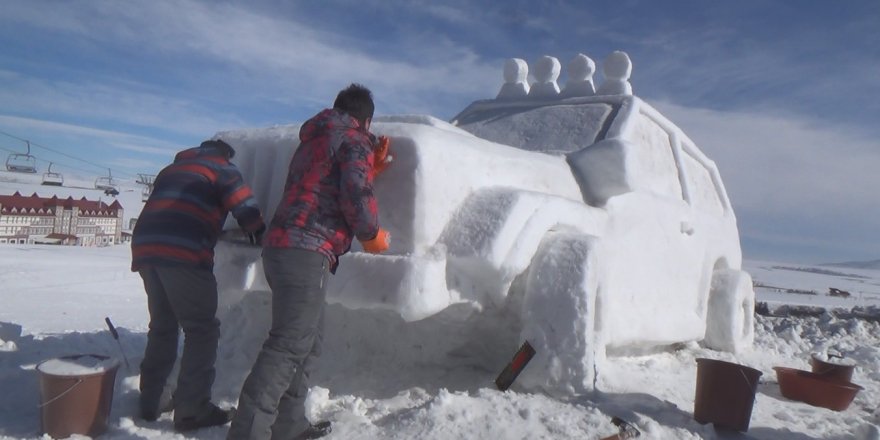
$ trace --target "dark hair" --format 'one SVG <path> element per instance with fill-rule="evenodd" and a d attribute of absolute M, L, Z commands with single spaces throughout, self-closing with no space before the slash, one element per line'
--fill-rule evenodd
<path fill-rule="evenodd" d="M 207 140 L 201 143 L 200 147 L 213 147 L 218 149 L 226 154 L 228 159 L 232 159 L 235 155 L 235 151 L 233 147 L 224 141 L 220 139 L 210 139 L 212 140 Z"/>
<path fill-rule="evenodd" d="M 374 105 L 371 91 L 364 86 L 356 83 L 353 83 L 339 92 L 334 103 L 333 108 L 344 112 L 358 120 L 363 126 L 368 118 L 369 119 L 373 117 L 374 109 Z"/>

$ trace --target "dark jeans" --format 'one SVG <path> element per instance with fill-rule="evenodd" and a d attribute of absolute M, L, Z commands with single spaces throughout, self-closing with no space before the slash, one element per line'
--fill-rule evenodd
<path fill-rule="evenodd" d="M 322 254 L 307 250 L 283 248 L 266 248 L 263 253 L 263 265 L 267 280 L 272 291 L 272 325 L 268 336 L 244 385 L 239 398 L 239 407 L 228 433 L 228 439 L 289 439 L 308 428 L 304 404 L 308 389 L 308 378 L 312 363 L 320 354 L 322 341 L 326 287 L 329 271 L 329 262 Z"/>
<path fill-rule="evenodd" d="M 215 377 L 215 363 L 219 337 L 219 320 L 215 317 L 218 301 L 216 280 L 212 272 L 204 269 L 181 267 L 153 267 L 140 270 L 148 298 L 150 320 L 147 345 L 141 366 L 140 387 L 142 408 L 158 410 L 160 397 L 177 358 L 179 327 L 183 329 L 185 337 L 181 362 L 174 399 L 175 419 L 194 416 L 207 409 L 211 396 L 211 390 Z"/>

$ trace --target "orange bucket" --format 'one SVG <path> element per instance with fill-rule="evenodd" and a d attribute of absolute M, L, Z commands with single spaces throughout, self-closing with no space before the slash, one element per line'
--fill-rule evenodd
<path fill-rule="evenodd" d="M 116 375 L 119 365 L 118 361 L 106 356 L 91 354 L 81 354 L 50 359 L 37 364 L 36 369 L 40 375 L 41 411 L 41 432 L 55 438 L 64 438 L 77 434 L 95 437 L 105 432 L 112 403 Z"/>
<path fill-rule="evenodd" d="M 837 411 L 843 411 L 847 409 L 857 394 L 863 387 L 849 382 L 845 382 L 835 379 L 830 379 L 825 375 L 792 368 L 780 367 L 774 367 L 782 395 L 789 399 Z"/>
<path fill-rule="evenodd" d="M 824 379 L 833 380 L 845 383 L 851 383 L 855 366 L 855 362 L 847 362 L 841 357 L 837 357 L 841 360 L 836 362 L 829 359 L 827 360 L 823 359 L 816 354 L 812 354 L 810 362 L 812 372 L 822 375 Z"/>

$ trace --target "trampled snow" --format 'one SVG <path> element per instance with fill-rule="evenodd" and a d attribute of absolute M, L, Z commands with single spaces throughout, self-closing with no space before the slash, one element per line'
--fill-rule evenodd
<path fill-rule="evenodd" d="M 609 420 L 616 415 L 636 424 L 644 439 L 694 439 L 745 438 L 794 440 L 809 439 L 878 439 L 875 397 L 880 389 L 880 324 L 872 321 L 836 318 L 828 314 L 815 317 L 756 317 L 755 347 L 735 355 L 708 350 L 695 344 L 684 344 L 645 354 L 615 357 L 597 390 L 569 400 L 524 392 L 516 382 L 510 391 L 498 392 L 492 382 L 513 353 L 495 353 L 496 368 L 481 368 L 474 354 L 498 350 L 479 338 L 468 341 L 473 347 L 450 348 L 450 341 L 464 330 L 449 324 L 457 319 L 455 309 L 433 319 L 406 324 L 391 312 L 354 311 L 332 304 L 328 310 L 328 337 L 309 399 L 310 417 L 332 420 L 335 432 L 328 439 L 583 439 L 598 439 L 618 432 Z M 0 246 L 0 280 L 4 287 L 0 302 L 0 345 L 15 347 L 0 354 L 0 438 L 39 438 L 39 385 L 36 363 L 68 354 L 94 353 L 120 358 L 119 348 L 102 321 L 108 315 L 118 327 L 121 344 L 134 369 L 120 367 L 108 432 L 102 439 L 224 438 L 226 428 L 207 429 L 183 436 L 173 432 L 169 414 L 150 424 L 135 418 L 137 403 L 137 370 L 146 340 L 147 311 L 144 290 L 137 275 L 129 272 L 129 247 L 77 248 L 32 245 Z M 762 371 L 748 436 L 725 434 L 692 419 L 696 372 L 695 358 L 708 357 L 740 363 Z M 780 395 L 773 366 L 809 369 L 810 354 L 831 349 L 858 363 L 853 382 L 865 387 L 848 410 L 839 413 L 788 400 Z M 215 396 L 222 405 L 234 405 L 240 385 L 262 341 L 269 314 L 269 295 L 250 295 L 234 310 L 226 306 L 222 312 L 223 331 Z M 801 281 L 825 299 L 828 287 L 838 285 L 842 277 L 824 274 L 798 279 L 809 272 L 777 270 L 756 271 L 755 281 L 787 287 L 787 281 Z M 867 286 L 880 284 L 880 271 L 860 271 Z M 791 264 L 745 261 L 748 268 Z M 243 354 L 232 350 L 234 335 L 242 339 Z M 374 352 L 391 353 L 395 355 L 375 356 Z M 851 298 L 849 306 L 863 304 Z M 793 300 L 804 295 L 788 293 Z"/>

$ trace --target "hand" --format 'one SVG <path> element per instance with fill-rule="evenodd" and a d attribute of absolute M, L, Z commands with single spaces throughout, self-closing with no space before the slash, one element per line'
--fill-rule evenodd
<path fill-rule="evenodd" d="M 378 175 L 384 171 L 391 162 L 391 158 L 388 153 L 390 145 L 390 139 L 385 136 L 379 136 L 377 144 L 374 150 L 374 167 L 375 175 Z"/>
<path fill-rule="evenodd" d="M 362 242 L 363 247 L 366 252 L 374 254 L 378 254 L 387 250 L 390 246 L 391 235 L 388 231 L 380 227 L 375 238 Z"/>
<path fill-rule="evenodd" d="M 263 235 L 265 232 L 266 228 L 263 224 L 257 231 L 246 233 L 250 244 L 254 246 L 262 246 L 262 241 Z"/>

